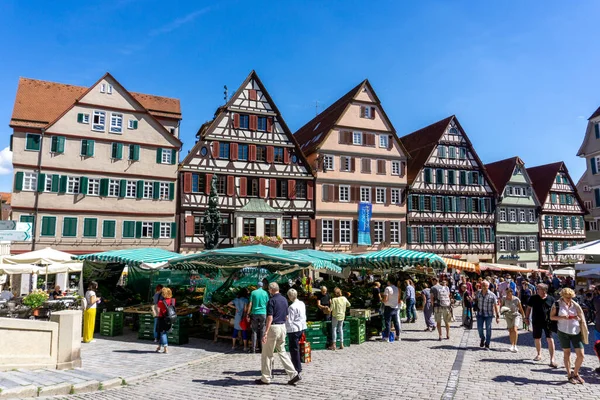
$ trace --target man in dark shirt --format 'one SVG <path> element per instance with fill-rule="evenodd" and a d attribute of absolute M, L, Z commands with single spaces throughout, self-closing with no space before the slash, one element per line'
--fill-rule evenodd
<path fill-rule="evenodd" d="M 555 299 L 547 294 L 548 286 L 544 284 L 537 284 L 537 294 L 530 297 L 528 304 L 526 315 L 526 322 L 531 315 L 533 336 L 537 353 L 533 361 L 539 361 L 542 359 L 541 352 L 541 342 L 542 332 L 546 335 L 550 357 L 550 366 L 554 368 L 558 367 L 555 361 L 555 348 L 550 321 L 550 311 L 555 301 Z"/>
<path fill-rule="evenodd" d="M 321 286 L 321 292 L 317 294 L 317 303 L 318 311 L 317 316 L 318 320 L 322 320 L 327 321 L 331 320 L 330 300 L 330 296 L 327 292 L 327 286 Z"/>
<path fill-rule="evenodd" d="M 285 325 L 288 313 L 288 302 L 279 292 L 279 287 L 277 283 L 273 282 L 268 286 L 271 297 L 267 304 L 267 315 L 265 331 L 262 341 L 261 366 L 261 378 L 254 381 L 258 384 L 270 384 L 272 377 L 273 354 L 276 349 L 284 368 L 290 379 L 287 384 L 294 385 L 301 379 L 294 366 L 288 354 L 285 350 L 285 340 L 287 333 Z"/>

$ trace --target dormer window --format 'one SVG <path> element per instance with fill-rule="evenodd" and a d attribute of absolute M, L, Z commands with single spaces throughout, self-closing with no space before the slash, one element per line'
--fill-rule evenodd
<path fill-rule="evenodd" d="M 112 94 L 113 90 L 113 86 L 109 84 L 107 86 L 107 94 Z"/>
<path fill-rule="evenodd" d="M 360 107 L 360 116 L 361 118 L 374 119 L 375 117 L 375 107 L 361 106 Z"/>
<path fill-rule="evenodd" d="M 106 85 L 105 83 L 101 83 L 100 86 L 100 93 L 106 93 Z"/>

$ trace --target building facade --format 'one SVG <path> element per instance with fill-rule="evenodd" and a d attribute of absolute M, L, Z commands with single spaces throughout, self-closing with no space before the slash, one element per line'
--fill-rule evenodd
<path fill-rule="evenodd" d="M 600 239 L 600 231 L 598 228 L 598 221 L 594 216 L 595 194 L 599 193 L 593 190 L 588 181 L 588 171 L 586 170 L 582 175 L 576 186 L 577 193 L 583 202 L 586 213 L 584 217 L 586 237 L 586 241 L 596 240 Z M 600 199 L 600 192 L 599 194 L 599 201 Z"/>
<path fill-rule="evenodd" d="M 585 241 L 585 226 L 584 222 L 585 208 L 581 199 L 578 195 L 573 182 L 563 161 L 526 169 L 541 205 L 539 243 L 540 255 L 540 268 L 559 268 L 583 261 L 583 256 L 560 255 L 555 254 L 561 250 Z"/>
<path fill-rule="evenodd" d="M 600 228 L 598 227 L 600 216 L 600 107 L 589 118 L 584 138 L 577 155 L 586 160 L 586 171 L 579 181 L 577 186 L 579 194 L 582 198 L 588 212 L 585 217 L 586 223 L 586 239 L 591 240 L 600 239 Z"/>
<path fill-rule="evenodd" d="M 407 179 L 409 184 L 407 247 L 411 249 L 436 253 L 447 257 L 475 262 L 480 261 L 493 261 L 495 253 L 494 210 L 495 190 L 482 163 L 463 129 L 455 116 L 452 116 L 405 136 L 400 139 L 409 154 Z"/>
<path fill-rule="evenodd" d="M 215 179 L 219 196 L 219 209 L 222 220 L 219 247 L 230 247 L 248 243 L 267 243 L 271 245 L 280 245 L 287 249 L 312 248 L 316 232 L 314 217 L 314 177 L 310 167 L 280 113 L 256 73 L 252 71 L 228 102 L 217 110 L 213 120 L 204 124 L 197 133 L 198 141 L 183 161 L 180 168 L 181 189 L 178 215 L 181 223 L 179 250 L 184 253 L 196 252 L 204 248 L 204 235 L 203 214 L 207 207 L 211 184 Z"/>
<path fill-rule="evenodd" d="M 317 176 L 316 189 L 316 249 L 347 252 L 374 250 L 386 247 L 403 247 L 406 242 L 406 153 L 398 139 L 395 131 L 370 83 L 366 79 L 297 131 L 294 135 Z M 371 206 L 371 216 L 369 231 L 364 240 L 359 240 L 359 203 L 365 203 Z"/>
<path fill-rule="evenodd" d="M 539 222 L 538 217 L 540 205 L 522 160 L 518 156 L 485 165 L 486 170 L 498 193 L 496 212 L 496 259 L 497 263 L 537 268 L 539 261 Z"/>
<path fill-rule="evenodd" d="M 11 199 L 12 193 L 10 193 L 0 192 L 0 200 L 2 208 L 1 211 L 1 219 L 4 220 L 12 220 L 12 216 Z"/>
<path fill-rule="evenodd" d="M 78 254 L 133 247 L 159 247 L 169 250 L 175 250 L 175 201 L 178 154 L 181 144 L 178 138 L 181 116 L 179 100 L 127 91 L 114 77 L 108 73 L 90 87 L 83 87 L 23 78 L 19 81 L 14 108 L 10 124 L 13 129 L 11 144 L 13 152 L 14 184 L 12 198 L 13 220 L 33 223 L 33 242 L 13 242 L 12 253 L 19 253 L 50 246 L 68 252 Z"/>

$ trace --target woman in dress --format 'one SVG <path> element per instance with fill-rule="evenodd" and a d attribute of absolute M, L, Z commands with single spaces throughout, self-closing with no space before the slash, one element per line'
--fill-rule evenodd
<path fill-rule="evenodd" d="M 244 311 L 249 301 L 248 298 L 248 291 L 246 288 L 242 288 L 239 292 L 236 299 L 233 300 L 227 305 L 236 309 L 234 320 L 234 327 L 232 337 L 232 350 L 235 350 L 236 346 L 236 341 L 240 332 L 242 337 L 243 345 L 243 350 L 246 351 L 248 342 L 247 334 L 247 330 L 242 328 L 241 323 L 244 316 Z"/>
<path fill-rule="evenodd" d="M 433 313 L 433 307 L 431 301 L 431 290 L 427 283 L 423 283 L 423 288 L 421 294 L 424 306 L 423 307 L 424 318 L 426 325 L 425 331 L 432 331 L 436 329 L 436 325 Z"/>
<path fill-rule="evenodd" d="M 509 287 L 505 291 L 505 295 L 502 299 L 502 308 L 505 312 L 502 312 L 507 323 L 507 328 L 509 335 L 511 345 L 510 350 L 512 352 L 518 352 L 517 346 L 518 336 L 518 329 L 522 322 L 526 317 L 519 298 L 513 295 L 513 290 Z"/>

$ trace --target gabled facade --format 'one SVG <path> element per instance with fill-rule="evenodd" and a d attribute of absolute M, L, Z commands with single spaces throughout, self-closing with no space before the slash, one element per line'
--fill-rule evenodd
<path fill-rule="evenodd" d="M 408 174 L 409 195 L 408 200 L 408 248 L 421 251 L 433 252 L 448 257 L 471 261 L 493 261 L 495 253 L 495 234 L 494 230 L 495 190 L 482 163 L 463 129 L 454 115 L 401 138 L 402 143 L 409 153 Z"/>
<path fill-rule="evenodd" d="M 550 267 L 554 268 L 566 266 L 574 263 L 583 261 L 583 257 L 558 255 L 556 253 L 565 248 L 581 243 L 585 240 L 585 226 L 584 222 L 585 208 L 583 203 L 578 195 L 573 182 L 563 161 L 526 169 L 530 178 L 537 196 L 541 204 L 540 223 L 540 266 L 546 268 Z"/>
<path fill-rule="evenodd" d="M 216 178 L 222 222 L 219 247 L 233 247 L 258 237 L 269 237 L 272 244 L 278 243 L 281 237 L 283 249 L 312 248 L 316 232 L 314 217 L 314 177 L 310 168 L 275 104 L 255 72 L 253 70 L 225 106 L 218 108 L 212 121 L 205 123 L 197 134 L 198 140 L 180 166 L 181 189 L 179 207 L 181 225 L 179 249 L 184 253 L 196 252 L 204 248 L 203 215 L 208 203 L 208 197 L 212 180 Z"/>
<path fill-rule="evenodd" d="M 539 203 L 523 162 L 519 157 L 515 157 L 485 165 L 486 170 L 498 193 L 496 212 L 496 261 L 501 264 L 518 265 L 524 267 L 537 267 L 539 260 L 539 222 L 538 218 L 539 210 Z"/>
<path fill-rule="evenodd" d="M 316 248 L 320 250 L 350 252 L 373 250 L 386 247 L 403 247 L 406 242 L 406 153 L 398 139 L 395 131 L 370 83 L 366 79 L 301 128 L 294 135 L 300 146 L 317 175 L 316 192 L 316 213 L 317 223 Z M 371 203 L 372 215 L 369 229 L 370 240 L 358 241 L 358 211 L 360 203 Z"/>
<path fill-rule="evenodd" d="M 24 222 L 33 222 L 33 242 L 13 242 L 11 252 L 18 253 L 50 246 L 71 253 L 87 253 L 121 248 L 144 247 L 160 247 L 173 251 L 175 247 L 175 198 L 178 154 L 181 144 L 178 138 L 181 117 L 179 100 L 130 92 L 108 73 L 89 88 L 23 78 L 19 82 L 13 113 L 10 124 L 13 129 L 12 144 L 15 177 L 12 198 L 13 219 Z"/>
<path fill-rule="evenodd" d="M 587 240 L 600 239 L 600 228 L 598 227 L 600 218 L 600 107 L 589 118 L 583 141 L 577 155 L 586 160 L 586 171 L 580 181 L 581 185 L 577 185 L 579 192 L 585 203 L 590 205 L 587 209 L 588 213 L 585 218 L 586 220 L 586 236 Z"/>

